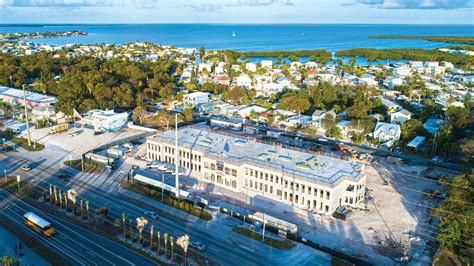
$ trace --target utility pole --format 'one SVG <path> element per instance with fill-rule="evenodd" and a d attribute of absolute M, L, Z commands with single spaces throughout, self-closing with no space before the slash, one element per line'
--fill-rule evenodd
<path fill-rule="evenodd" d="M 176 192 L 176 196 L 178 199 L 179 200 L 180 193 L 179 184 L 179 171 L 178 162 L 179 158 L 178 151 L 178 114 L 175 114 L 175 178 Z"/>
<path fill-rule="evenodd" d="M 27 133 L 28 137 L 27 138 L 28 142 L 28 146 L 31 146 L 31 140 L 29 124 L 28 116 L 27 103 L 26 98 L 25 85 L 24 83 L 22 87 L 23 89 L 24 107 L 25 111 L 25 115 L 26 123 Z"/>
<path fill-rule="evenodd" d="M 263 228 L 262 241 L 266 240 L 265 239 L 265 229 L 266 221 L 265 223 L 266 219 L 266 215 L 264 212 L 263 217 Z"/>
<path fill-rule="evenodd" d="M 162 187 L 161 194 L 161 202 L 163 202 L 163 199 L 164 195 L 163 197 L 164 191 L 164 172 L 162 175 L 162 180 L 161 189 Z"/>

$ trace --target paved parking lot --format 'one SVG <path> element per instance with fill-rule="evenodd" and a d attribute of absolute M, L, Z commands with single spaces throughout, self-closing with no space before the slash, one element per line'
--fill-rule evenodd
<path fill-rule="evenodd" d="M 32 130 L 32 138 L 43 144 L 58 146 L 65 150 L 77 155 L 82 154 L 94 148 L 118 139 L 128 137 L 142 133 L 142 131 L 128 128 L 125 128 L 117 132 L 108 132 L 98 135 L 94 135 L 94 130 L 90 128 L 71 128 L 66 132 L 55 134 L 49 134 L 50 128 L 36 129 Z M 68 134 L 73 132 L 78 132 L 79 134 L 75 136 L 69 136 Z"/>

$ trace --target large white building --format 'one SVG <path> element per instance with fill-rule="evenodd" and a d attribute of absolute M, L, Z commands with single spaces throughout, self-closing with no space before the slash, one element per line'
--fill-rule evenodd
<path fill-rule="evenodd" d="M 94 130 L 108 132 L 115 131 L 119 130 L 127 124 L 128 120 L 128 112 L 120 113 L 115 113 L 114 110 L 92 110 L 88 112 L 87 116 L 81 118 L 79 123 L 83 125 L 89 125 L 94 127 Z"/>
<path fill-rule="evenodd" d="M 353 162 L 320 155 L 309 151 L 289 149 L 264 143 L 241 137 L 219 133 L 209 130 L 205 127 L 186 127 L 178 130 L 179 150 L 179 166 L 187 169 L 192 177 L 232 190 L 242 192 L 253 191 L 263 196 L 302 208 L 312 210 L 322 214 L 332 214 L 338 206 L 343 205 L 355 206 L 363 200 L 366 182 L 363 166 Z M 170 130 L 158 134 L 147 139 L 147 156 L 149 160 L 166 162 L 174 164 L 175 152 L 175 132 Z"/>
<path fill-rule="evenodd" d="M 199 104 L 203 104 L 209 102 L 210 93 L 206 92 L 192 92 L 194 93 L 189 93 L 184 95 L 183 98 L 183 102 L 187 107 L 191 107 L 191 108 L 195 107 Z"/>

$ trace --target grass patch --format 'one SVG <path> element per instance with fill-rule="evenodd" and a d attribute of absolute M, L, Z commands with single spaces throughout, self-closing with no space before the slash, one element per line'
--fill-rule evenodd
<path fill-rule="evenodd" d="M 293 247 L 297 245 L 288 240 L 278 240 L 273 238 L 265 237 L 265 239 L 263 242 L 269 245 L 279 249 L 285 250 L 293 248 Z M 246 228 L 240 227 L 236 227 L 232 230 L 235 232 L 253 239 L 261 241 L 262 237 L 262 235 L 256 232 Z"/>
<path fill-rule="evenodd" d="M 208 221 L 212 219 L 212 215 L 207 211 L 202 208 L 198 208 L 194 206 L 190 203 L 183 200 L 179 201 L 177 199 L 163 193 L 163 202 L 165 204 L 183 211 L 197 217 Z M 140 194 L 151 198 L 157 201 L 161 201 L 162 196 L 161 192 L 156 191 L 156 190 L 145 187 L 139 185 L 133 184 L 127 181 L 125 181 L 120 185 L 124 188 Z"/>
<path fill-rule="evenodd" d="M 451 252 L 447 250 L 441 250 L 434 259 L 433 261 L 433 265 L 436 266 L 458 266 L 463 265 L 459 260 L 456 255 L 455 255 Z"/>
<path fill-rule="evenodd" d="M 79 171 L 85 172 L 88 173 L 93 173 L 100 172 L 101 170 L 100 168 L 92 164 L 91 164 L 84 162 L 84 170 L 82 170 L 82 163 L 80 159 L 76 159 L 74 160 L 68 160 L 64 161 L 64 165 L 69 166 Z"/>
<path fill-rule="evenodd" d="M 34 142 L 31 142 L 31 146 L 28 145 L 28 140 L 24 138 L 16 137 L 18 138 L 12 138 L 10 141 L 18 145 L 24 149 L 30 151 L 39 151 L 43 150 L 45 146 L 42 144 L 38 143 L 34 144 Z"/>

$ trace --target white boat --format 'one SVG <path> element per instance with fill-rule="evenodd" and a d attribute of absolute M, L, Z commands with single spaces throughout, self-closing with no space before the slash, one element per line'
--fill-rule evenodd
<path fill-rule="evenodd" d="M 232 37 L 236 37 L 237 36 L 234 30 L 232 36 Z"/>

